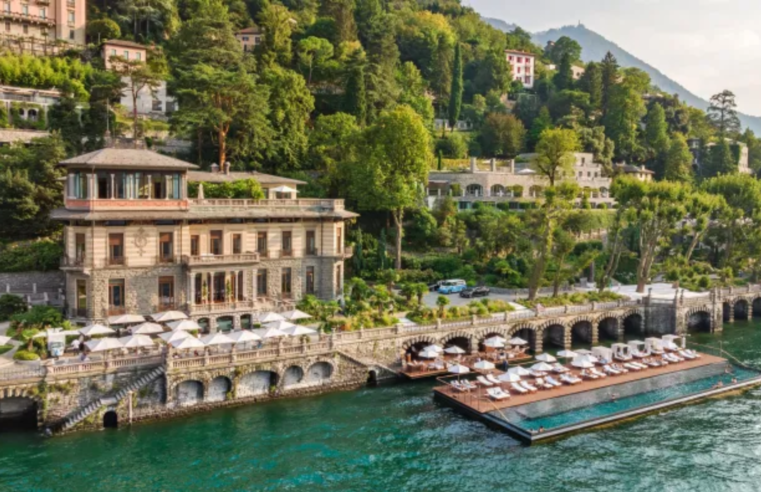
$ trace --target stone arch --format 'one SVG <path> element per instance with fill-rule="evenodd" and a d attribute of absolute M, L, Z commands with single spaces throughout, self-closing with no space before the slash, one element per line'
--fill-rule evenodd
<path fill-rule="evenodd" d="M 633 312 L 629 312 L 622 315 L 621 322 L 621 329 L 623 333 L 638 337 L 642 337 L 645 333 L 644 326 L 644 317 L 638 310 Z"/>
<path fill-rule="evenodd" d="M 286 388 L 298 385 L 303 382 L 305 373 L 304 369 L 298 365 L 292 365 L 287 368 L 283 373 L 282 384 L 284 388 Z"/>
<path fill-rule="evenodd" d="M 543 347 L 546 347 L 548 344 L 562 349 L 566 349 L 567 333 L 568 328 L 566 325 L 556 322 L 549 322 L 540 328 L 542 335 Z"/>
<path fill-rule="evenodd" d="M 444 348 L 455 345 L 459 347 L 468 352 L 471 352 L 473 345 L 473 335 L 462 331 L 458 331 L 449 334 L 441 338 L 441 346 Z"/>
<path fill-rule="evenodd" d="M 504 196 L 506 195 L 506 191 L 505 187 L 499 184 L 496 184 L 491 187 L 491 196 Z"/>
<path fill-rule="evenodd" d="M 733 308 L 734 320 L 746 320 L 750 319 L 751 315 L 750 311 L 751 307 L 749 301 L 743 298 L 740 298 L 735 301 Z"/>
<path fill-rule="evenodd" d="M 753 299 L 751 303 L 752 311 L 752 315 L 753 317 L 757 317 L 761 316 L 761 297 L 758 297 Z"/>
<path fill-rule="evenodd" d="M 175 387 L 175 400 L 178 406 L 192 406 L 197 404 L 203 402 L 205 390 L 204 383 L 198 380 L 186 380 L 179 383 Z"/>
<path fill-rule="evenodd" d="M 304 378 L 305 384 L 312 385 L 320 385 L 328 383 L 332 377 L 334 372 L 334 368 L 332 364 L 326 361 L 320 361 L 314 363 L 308 368 Z"/>
<path fill-rule="evenodd" d="M 232 389 L 232 381 L 226 376 L 218 376 L 209 381 L 206 399 L 209 402 L 219 402 L 227 400 L 228 395 Z"/>
<path fill-rule="evenodd" d="M 471 184 L 466 187 L 466 194 L 468 195 L 479 196 L 483 196 L 483 187 L 479 184 L 474 184 Z"/>
<path fill-rule="evenodd" d="M 38 113 L 36 109 L 29 109 L 27 113 L 27 120 L 29 121 L 36 122 L 38 118 Z"/>
<path fill-rule="evenodd" d="M 437 340 L 429 336 L 420 336 L 412 338 L 406 340 L 402 343 L 402 347 L 404 350 L 408 350 L 416 345 L 426 344 L 431 345 L 436 344 Z"/>
<path fill-rule="evenodd" d="M 37 430 L 41 421 L 42 403 L 41 399 L 27 394 L 26 390 L 20 389 L 8 389 L 3 393 L 0 389 L 0 431 Z"/>
<path fill-rule="evenodd" d="M 597 336 L 597 325 L 591 317 L 581 317 L 573 320 L 569 325 L 571 326 L 570 333 L 572 346 L 581 345 L 592 345 L 596 342 Z"/>
<path fill-rule="evenodd" d="M 529 342 L 529 348 L 536 353 L 541 352 L 542 348 L 542 335 L 541 330 L 538 330 L 536 326 L 529 324 L 520 324 L 512 327 L 508 332 L 508 338 L 515 337 L 519 337 L 524 339 Z"/>
<path fill-rule="evenodd" d="M 109 410 L 103 414 L 103 428 L 107 429 L 110 428 L 118 428 L 119 422 L 118 415 L 115 410 Z"/>
<path fill-rule="evenodd" d="M 692 331 L 711 332 L 713 331 L 713 320 L 710 312 L 709 312 L 703 308 L 697 308 L 688 311 L 685 315 L 685 318 L 687 329 Z"/>
<path fill-rule="evenodd" d="M 622 334 L 620 330 L 622 325 L 620 320 L 616 317 L 610 316 L 603 316 L 597 323 L 598 341 L 602 339 L 613 341 L 618 341 L 621 337 Z"/>
<path fill-rule="evenodd" d="M 734 309 L 733 303 L 728 301 L 722 303 L 722 315 L 723 321 L 728 322 L 731 320 L 733 315 Z"/>
<path fill-rule="evenodd" d="M 279 383 L 279 373 L 268 370 L 258 370 L 242 375 L 239 379 L 236 392 L 236 396 L 243 397 L 262 395 L 268 394 Z"/>

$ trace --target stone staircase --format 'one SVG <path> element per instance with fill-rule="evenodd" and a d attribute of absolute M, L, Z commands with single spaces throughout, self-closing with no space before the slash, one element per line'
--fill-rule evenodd
<path fill-rule="evenodd" d="M 165 373 L 165 367 L 161 366 L 154 369 L 149 373 L 142 376 L 137 379 L 132 381 L 125 387 L 120 389 L 113 395 L 97 399 L 84 406 L 79 408 L 67 416 L 62 423 L 57 426 L 56 432 L 64 432 L 72 428 L 97 411 L 102 407 L 115 405 L 130 394 L 130 392 L 138 391 L 154 381 Z"/>

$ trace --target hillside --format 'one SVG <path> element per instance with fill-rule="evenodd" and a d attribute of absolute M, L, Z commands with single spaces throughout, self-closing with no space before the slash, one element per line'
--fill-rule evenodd
<path fill-rule="evenodd" d="M 577 41 L 582 47 L 582 57 L 585 62 L 601 60 L 609 50 L 616 57 L 620 65 L 624 67 L 634 67 L 646 71 L 650 76 L 654 84 L 666 92 L 676 94 L 689 105 L 705 110 L 710 105 L 707 101 L 694 94 L 677 82 L 671 79 L 659 70 L 638 58 L 608 39 L 582 25 L 568 26 L 533 34 L 533 41 L 542 47 L 550 40 L 554 41 L 563 36 L 567 36 Z M 757 135 L 761 133 L 761 117 L 748 115 L 740 113 L 740 117 L 744 127 L 750 127 Z M 498 19 L 491 19 L 484 19 L 491 25 L 504 31 L 512 30 L 514 26 Z"/>

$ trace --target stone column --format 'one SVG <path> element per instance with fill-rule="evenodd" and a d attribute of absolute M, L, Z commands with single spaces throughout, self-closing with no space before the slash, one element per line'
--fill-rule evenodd
<path fill-rule="evenodd" d="M 188 287 L 187 291 L 189 292 L 188 307 L 193 306 L 195 302 L 195 274 L 188 272 Z"/>
<path fill-rule="evenodd" d="M 592 323 L 591 330 L 591 338 L 592 344 L 593 346 L 598 344 L 599 342 L 599 325 L 593 324 Z"/>
<path fill-rule="evenodd" d="M 109 175 L 110 181 L 110 199 L 115 199 L 115 194 L 116 196 L 115 189 L 116 191 L 115 184 L 115 175 L 116 174 L 112 173 Z"/>
<path fill-rule="evenodd" d="M 152 199 L 153 197 L 153 184 L 152 177 L 151 173 L 146 175 L 147 189 L 147 199 Z"/>
<path fill-rule="evenodd" d="M 165 175 L 164 177 L 165 195 L 164 199 L 167 200 L 169 199 L 170 185 L 170 177 L 169 175 Z"/>
<path fill-rule="evenodd" d="M 567 350 L 571 350 L 572 348 L 572 327 L 564 327 L 564 349 Z"/>
<path fill-rule="evenodd" d="M 535 331 L 533 335 L 535 340 L 535 355 L 541 354 L 543 351 L 543 333 L 540 331 Z"/>
<path fill-rule="evenodd" d="M 728 303 L 729 308 L 728 313 L 729 317 L 728 322 L 730 323 L 734 323 L 735 319 L 735 308 L 734 303 Z M 723 307 L 722 305 L 722 309 L 723 311 Z"/>

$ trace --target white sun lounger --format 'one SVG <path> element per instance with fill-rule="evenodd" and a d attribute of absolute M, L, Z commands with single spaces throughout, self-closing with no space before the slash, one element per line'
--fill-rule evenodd
<path fill-rule="evenodd" d="M 517 383 L 511 383 L 511 389 L 521 394 L 525 394 L 528 393 L 528 390 Z"/>
<path fill-rule="evenodd" d="M 562 386 L 562 383 L 561 383 L 556 380 L 551 376 L 548 376 L 545 381 L 555 387 L 559 387 Z"/>
<path fill-rule="evenodd" d="M 488 374 L 487 376 L 486 374 L 486 379 L 490 382 L 496 385 L 501 385 L 502 383 L 497 378 L 490 374 Z"/>
<path fill-rule="evenodd" d="M 619 375 L 622 373 L 621 372 L 613 368 L 609 365 L 605 365 L 604 367 L 603 365 L 603 371 L 608 374 L 613 375 Z"/>
<path fill-rule="evenodd" d="M 529 391 L 531 392 L 535 392 L 539 389 L 525 381 L 522 381 L 517 384 L 519 384 Z"/>
<path fill-rule="evenodd" d="M 611 368 L 617 371 L 622 374 L 628 373 L 629 371 L 628 369 L 618 364 L 613 364 L 612 363 Z"/>
<path fill-rule="evenodd" d="M 588 370 L 602 379 L 603 378 L 607 377 L 607 374 L 604 373 L 595 368 L 592 368 Z"/>
<path fill-rule="evenodd" d="M 477 379 L 477 381 L 481 384 L 486 387 L 491 387 L 495 384 L 489 381 L 483 376 L 478 376 Z"/>
<path fill-rule="evenodd" d="M 495 400 L 502 400 L 510 398 L 510 394 L 505 392 L 499 388 L 487 388 L 486 392 L 488 396 Z"/>
<path fill-rule="evenodd" d="M 571 385 L 578 384 L 582 382 L 582 380 L 575 376 L 568 374 L 563 374 L 560 376 L 560 380 L 565 383 Z"/>
<path fill-rule="evenodd" d="M 637 371 L 641 371 L 642 369 L 642 368 L 632 363 L 626 363 L 625 362 L 624 367 L 630 370 Z"/>
<path fill-rule="evenodd" d="M 688 352 L 685 350 L 681 350 L 676 353 L 679 355 L 679 356 L 689 360 L 693 360 L 696 358 L 693 354 Z"/>

